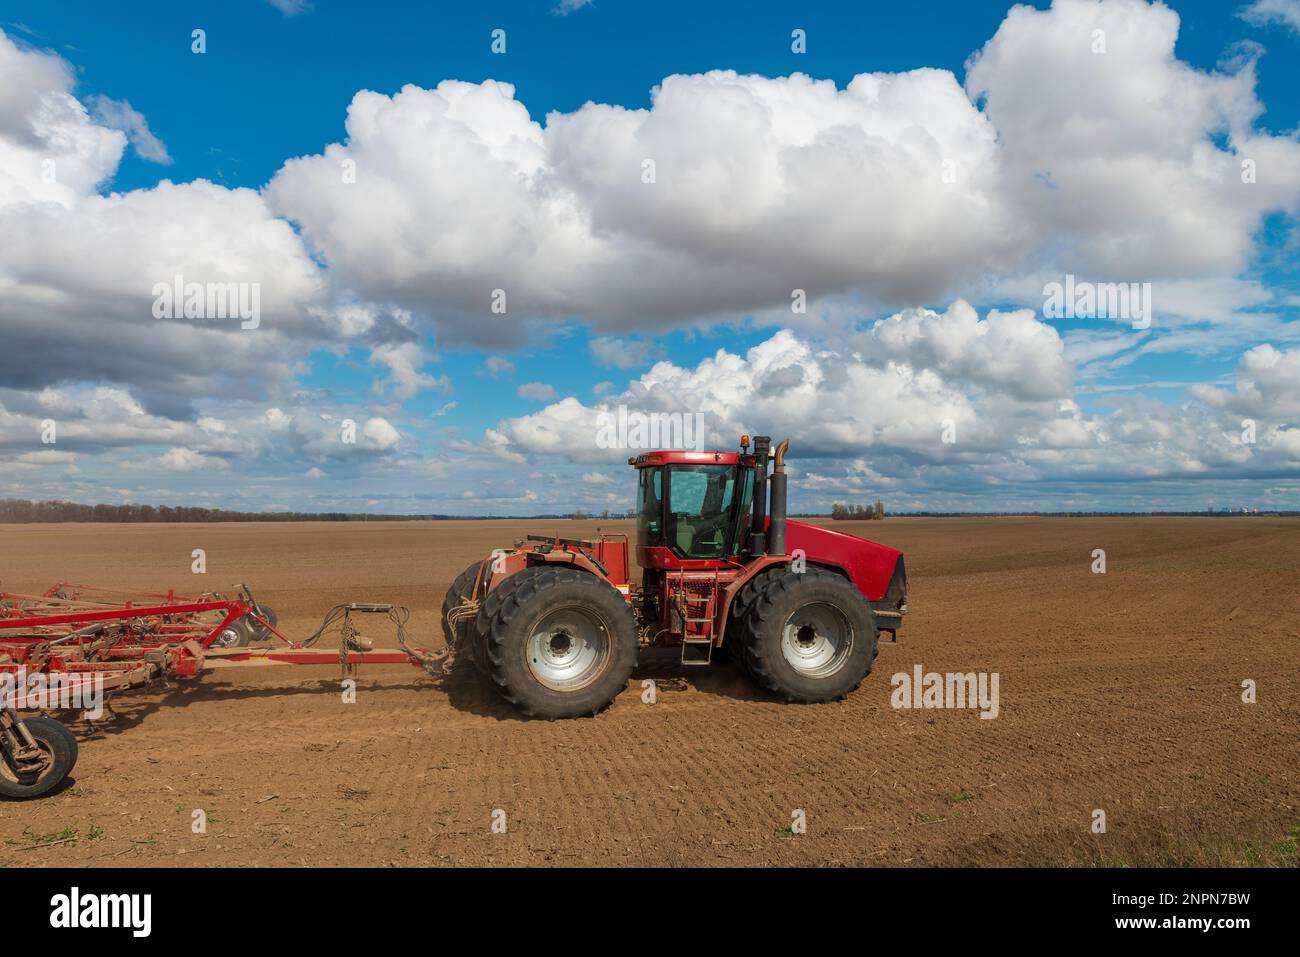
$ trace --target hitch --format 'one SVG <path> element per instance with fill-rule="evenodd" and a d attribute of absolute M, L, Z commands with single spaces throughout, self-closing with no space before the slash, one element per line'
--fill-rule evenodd
<path fill-rule="evenodd" d="M 379 663 L 392 663 L 381 653 L 374 652 L 371 640 L 362 637 L 351 617 L 352 613 L 367 614 L 386 614 L 395 627 L 400 653 L 407 660 L 421 667 L 433 677 L 439 677 L 447 672 L 453 649 L 435 652 L 410 645 L 407 640 L 406 625 L 410 616 L 410 610 L 404 606 L 387 603 L 350 602 L 336 605 L 327 612 L 318 630 L 298 647 L 302 649 L 312 648 L 331 627 L 337 629 L 339 636 L 339 650 L 338 659 L 344 676 L 354 674 L 358 665 L 364 661 Z"/>

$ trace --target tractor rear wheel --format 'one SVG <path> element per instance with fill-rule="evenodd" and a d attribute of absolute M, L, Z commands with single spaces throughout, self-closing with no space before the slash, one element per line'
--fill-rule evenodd
<path fill-rule="evenodd" d="M 743 658 L 751 674 L 760 685 L 794 702 L 808 703 L 840 700 L 856 688 L 872 668 L 878 633 L 870 605 L 853 584 L 836 574 L 813 569 L 800 574 L 783 567 L 779 573 L 768 576 L 746 610 Z"/>
<path fill-rule="evenodd" d="M 449 623 L 448 615 L 451 610 L 467 602 L 472 596 L 476 577 L 482 566 L 481 561 L 476 561 L 464 569 L 453 582 L 444 598 L 441 611 L 442 627 L 447 648 L 457 655 L 467 657 L 479 671 L 484 671 L 483 663 L 472 617 L 460 619 L 454 627 Z"/>
<path fill-rule="evenodd" d="M 541 566 L 517 572 L 492 591 L 482 605 L 476 623 L 484 647 L 486 669 L 494 685 L 506 699 L 532 717 L 552 719 L 592 715 L 606 707 L 623 690 L 635 666 L 639 648 L 636 624 L 631 610 L 620 592 L 590 573 L 574 569 Z"/>

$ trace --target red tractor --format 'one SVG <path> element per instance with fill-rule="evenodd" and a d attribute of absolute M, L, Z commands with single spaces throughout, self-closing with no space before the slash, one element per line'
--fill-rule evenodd
<path fill-rule="evenodd" d="M 588 541 L 532 536 L 467 567 L 450 587 L 441 610 L 449 650 L 470 660 L 509 701 L 531 716 L 553 719 L 593 714 L 606 707 L 627 684 L 642 646 L 678 645 L 683 665 L 708 665 L 717 653 L 737 661 L 760 685 L 794 702 L 839 700 L 855 689 L 872 668 L 880 630 L 895 636 L 906 610 L 906 578 L 902 552 L 849 534 L 787 519 L 786 439 L 772 449 L 769 436 L 741 437 L 741 452 L 654 451 L 628 459 L 639 472 L 636 557 L 643 574 L 639 585 L 631 582 L 627 536 L 619 532 Z"/>

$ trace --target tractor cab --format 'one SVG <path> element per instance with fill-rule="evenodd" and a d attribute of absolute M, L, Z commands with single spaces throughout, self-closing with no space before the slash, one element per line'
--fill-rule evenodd
<path fill-rule="evenodd" d="M 637 504 L 637 561 L 645 568 L 679 567 L 696 562 L 722 563 L 739 555 L 746 547 L 751 520 L 755 478 L 753 457 L 734 453 L 707 453 L 660 450 L 631 459 L 639 472 Z"/>

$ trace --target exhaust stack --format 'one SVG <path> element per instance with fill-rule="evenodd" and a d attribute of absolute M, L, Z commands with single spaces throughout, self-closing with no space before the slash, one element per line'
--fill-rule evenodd
<path fill-rule="evenodd" d="M 767 436 L 754 436 L 754 453 L 757 465 L 753 495 L 752 518 L 749 551 L 751 555 L 760 555 L 766 552 L 766 536 L 765 529 L 767 494 L 767 462 L 770 450 L 771 439 Z"/>
<path fill-rule="evenodd" d="M 784 459 L 789 446 L 789 439 L 784 439 L 776 446 L 774 467 L 770 480 L 770 523 L 768 531 L 768 552 L 774 555 L 782 555 L 786 554 L 787 481 Z"/>

